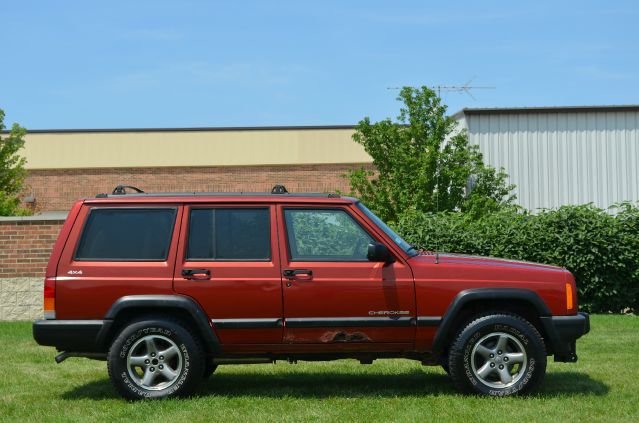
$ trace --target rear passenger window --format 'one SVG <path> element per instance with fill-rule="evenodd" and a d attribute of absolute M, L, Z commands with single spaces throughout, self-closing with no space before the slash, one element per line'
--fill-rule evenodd
<path fill-rule="evenodd" d="M 93 209 L 89 212 L 75 256 L 75 260 L 94 261 L 165 261 L 167 257 L 176 214 L 176 209 L 149 208 L 145 209 L 125 208 L 105 208 L 103 209 Z"/>
<path fill-rule="evenodd" d="M 267 261 L 271 259 L 270 242 L 270 214 L 268 209 L 252 208 L 217 208 L 213 209 L 192 209 L 190 213 L 189 233 L 187 253 L 187 260 L 213 261 L 211 260 L 226 261 L 240 260 Z"/>

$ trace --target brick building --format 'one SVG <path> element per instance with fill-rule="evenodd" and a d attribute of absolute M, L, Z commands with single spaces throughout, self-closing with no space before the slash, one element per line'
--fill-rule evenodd
<path fill-rule="evenodd" d="M 349 169 L 371 166 L 371 160 L 361 146 L 352 141 L 353 126 L 322 127 L 212 128 L 168 129 L 30 131 L 27 135 L 24 153 L 29 173 L 23 194 L 26 199 L 33 200 L 37 211 L 65 211 L 77 199 L 112 190 L 118 184 L 134 185 L 148 192 L 179 191 L 267 191 L 276 183 L 282 183 L 292 192 L 312 191 L 323 192 L 348 191 L 348 181 L 343 176 Z"/>

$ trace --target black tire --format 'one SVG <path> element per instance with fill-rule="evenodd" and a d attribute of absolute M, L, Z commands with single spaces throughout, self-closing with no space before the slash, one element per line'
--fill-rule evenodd
<path fill-rule="evenodd" d="M 449 375 L 450 375 L 449 359 L 448 355 L 443 355 L 440 361 L 440 364 L 443 370 Z"/>
<path fill-rule="evenodd" d="M 198 338 L 188 330 L 180 322 L 161 318 L 149 317 L 131 323 L 122 330 L 113 342 L 107 355 L 107 365 L 110 379 L 117 392 L 127 399 L 136 400 L 147 398 L 161 398 L 190 395 L 201 382 L 205 364 L 203 350 Z"/>
<path fill-rule="evenodd" d="M 211 360 L 207 360 L 205 366 L 203 377 L 205 379 L 209 379 L 216 370 L 218 366 L 215 364 L 213 364 Z"/>
<path fill-rule="evenodd" d="M 449 363 L 450 375 L 456 387 L 464 393 L 474 393 L 491 396 L 506 396 L 532 393 L 544 379 L 547 361 L 545 345 L 537 329 L 530 323 L 519 316 L 507 314 L 493 314 L 476 318 L 458 333 L 449 352 Z"/>

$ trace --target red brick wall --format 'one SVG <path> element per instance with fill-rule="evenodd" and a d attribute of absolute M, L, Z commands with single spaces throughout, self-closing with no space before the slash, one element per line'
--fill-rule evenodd
<path fill-rule="evenodd" d="M 51 251 L 64 221 L 38 221 L 0 221 L 0 278 L 33 277 L 40 277 L 44 275 Z"/>
<path fill-rule="evenodd" d="M 118 184 L 124 184 L 136 186 L 148 192 L 187 191 L 254 191 L 261 192 L 268 191 L 277 183 L 284 184 L 290 192 L 349 192 L 348 180 L 342 176 L 352 169 L 364 167 L 372 170 L 372 165 L 364 164 L 347 164 L 343 165 L 311 165 L 255 166 L 170 168 L 82 169 L 58 170 L 30 170 L 23 194 L 36 197 L 36 210 L 42 211 L 53 210 L 68 210 L 77 198 L 92 197 L 98 193 L 109 192 Z"/>

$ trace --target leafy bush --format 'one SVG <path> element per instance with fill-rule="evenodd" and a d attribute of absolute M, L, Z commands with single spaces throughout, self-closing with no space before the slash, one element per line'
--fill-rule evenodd
<path fill-rule="evenodd" d="M 4 122 L 5 112 L 0 108 L 0 216 L 21 215 L 29 214 L 29 210 L 21 209 L 19 196 L 26 174 L 24 167 L 26 160 L 18 154 L 23 147 L 26 130 L 15 123 L 8 132 L 4 132 L 6 128 Z M 3 132 L 6 136 L 2 136 Z"/>
<path fill-rule="evenodd" d="M 537 214 L 509 208 L 474 219 L 466 214 L 452 212 L 438 213 L 426 213 L 410 212 L 402 215 L 395 226 L 407 241 L 420 248 L 440 251 L 491 256 L 544 263 L 565 267 L 575 275 L 579 292 L 580 308 L 594 312 L 623 312 L 639 310 L 639 208 L 627 203 L 615 206 L 614 214 L 590 205 L 574 206 L 565 206 L 555 210 L 544 210 Z"/>

